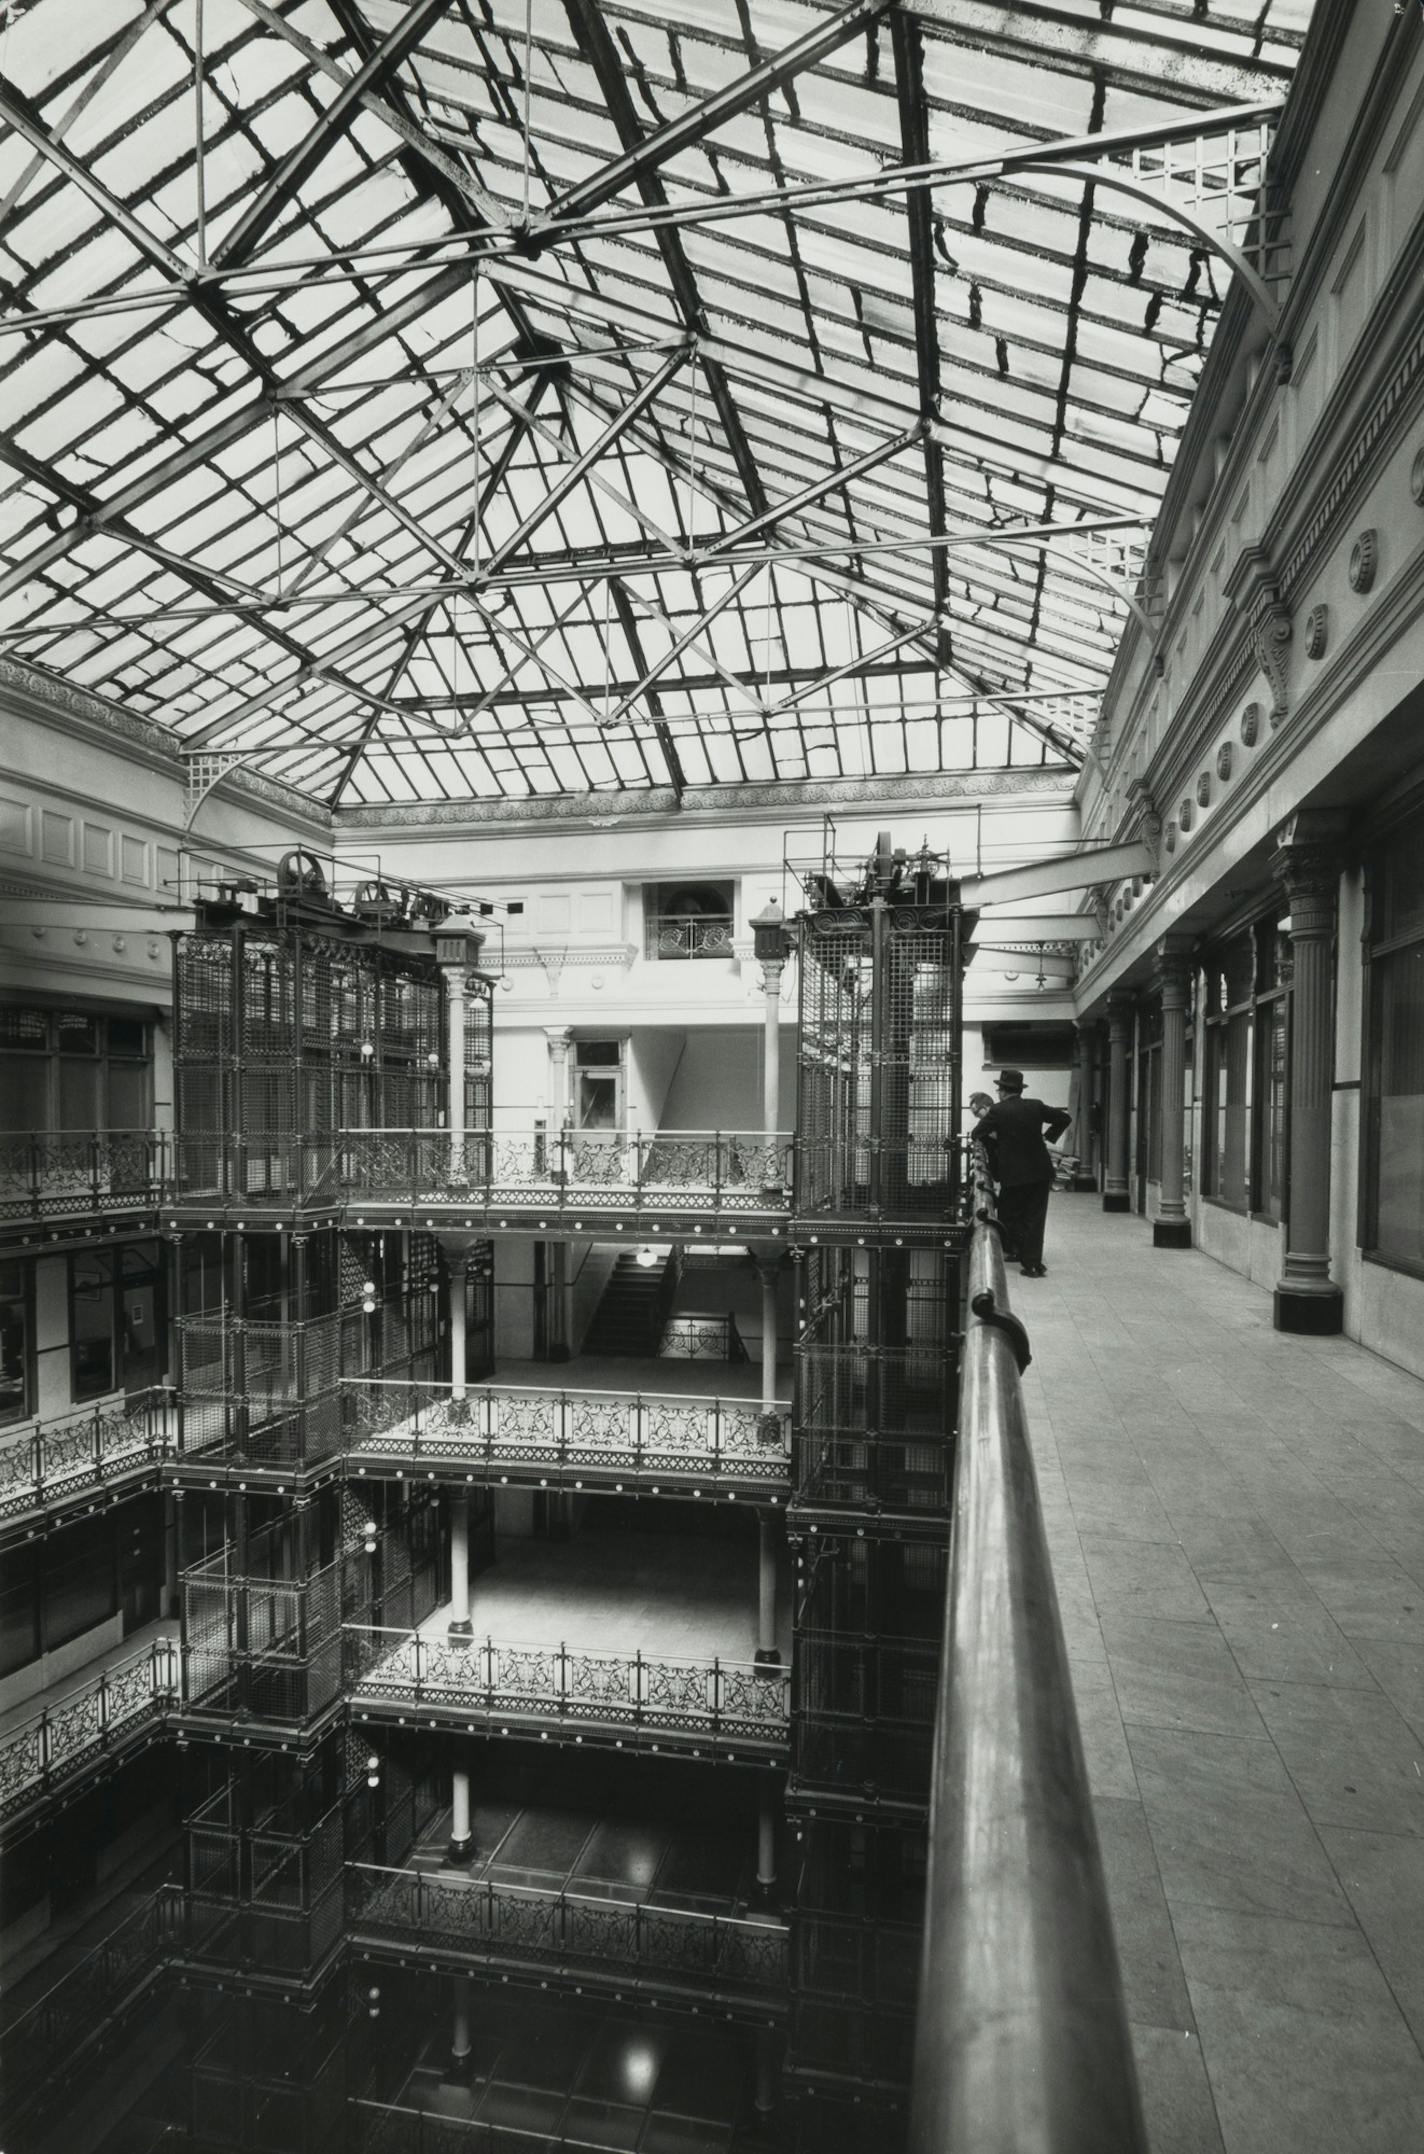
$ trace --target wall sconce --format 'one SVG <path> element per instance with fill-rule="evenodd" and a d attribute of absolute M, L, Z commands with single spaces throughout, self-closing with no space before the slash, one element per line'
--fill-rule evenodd
<path fill-rule="evenodd" d="M 643 1268 L 652 1268 L 656 1263 L 657 1259 L 655 1251 L 649 1245 L 644 1245 L 638 1251 L 636 1257 L 637 1264 Z"/>

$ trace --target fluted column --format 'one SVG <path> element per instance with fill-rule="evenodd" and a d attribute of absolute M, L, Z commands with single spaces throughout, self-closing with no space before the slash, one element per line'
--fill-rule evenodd
<path fill-rule="evenodd" d="M 1161 1124 L 1161 1168 L 1159 1214 L 1153 1225 L 1154 1246 L 1164 1248 L 1189 1248 L 1192 1241 L 1191 1223 L 1186 1211 L 1184 1185 L 1184 1101 L 1186 1018 L 1191 982 L 1191 966 L 1186 943 L 1170 936 L 1157 946 L 1157 981 L 1161 1002 L 1162 1024 L 1160 1104 Z"/>
<path fill-rule="evenodd" d="M 1316 1335 L 1339 1333 L 1343 1323 L 1343 1293 L 1330 1277 L 1330 1206 L 1334 1031 L 1332 973 L 1344 816 L 1334 811 L 1301 811 L 1280 828 L 1271 867 L 1287 893 L 1293 966 L 1291 995 L 1287 1189 L 1284 1211 L 1284 1256 L 1282 1274 L 1274 1295 L 1274 1324 L 1278 1330 Z"/>
<path fill-rule="evenodd" d="M 546 1028 L 545 1033 L 548 1044 L 549 1064 L 549 1092 L 551 1107 L 551 1120 L 555 1129 L 563 1128 L 570 1119 L 572 1111 L 569 1076 L 572 1033 L 569 1027 Z"/>
<path fill-rule="evenodd" d="M 1077 1086 L 1077 1120 L 1072 1140 L 1080 1164 L 1073 1184 L 1077 1190 L 1093 1190 L 1097 1187 L 1093 1112 L 1100 1029 L 1096 1019 L 1081 1019 L 1076 1022 Z"/>
<path fill-rule="evenodd" d="M 1109 1045 L 1109 1076 L 1107 1110 L 1107 1144 L 1103 1210 L 1107 1212 L 1127 1212 L 1131 1206 L 1128 1172 L 1129 1090 L 1129 1044 L 1134 1004 L 1129 996 L 1111 996 L 1108 1005 Z"/>

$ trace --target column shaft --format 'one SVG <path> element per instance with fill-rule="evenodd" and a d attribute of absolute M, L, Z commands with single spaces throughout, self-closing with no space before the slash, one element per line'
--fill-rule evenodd
<path fill-rule="evenodd" d="M 1130 1209 L 1128 1170 L 1129 1097 L 1128 1052 L 1132 1005 L 1127 1001 L 1115 998 L 1109 1002 L 1109 1076 L 1107 1124 L 1107 1151 L 1103 1209 L 1107 1212 L 1124 1212 Z"/>
<path fill-rule="evenodd" d="M 1096 1188 L 1095 1134 L 1093 1116 L 1099 1028 L 1095 1021 L 1081 1020 L 1077 1024 L 1077 1070 L 1078 1084 L 1077 1117 L 1072 1139 L 1080 1162 L 1074 1186 L 1083 1191 Z"/>
<path fill-rule="evenodd" d="M 1293 968 L 1290 1021 L 1290 1078 L 1287 1203 L 1285 1208 L 1283 1273 L 1274 1294 L 1274 1324 L 1280 1330 L 1319 1335 L 1338 1333 L 1343 1325 L 1343 1292 L 1330 1278 L 1331 1153 L 1334 1056 L 1332 967 L 1340 866 L 1337 844 L 1343 825 L 1339 816 L 1304 811 L 1283 828 L 1273 868 L 1289 894 Z"/>
<path fill-rule="evenodd" d="M 757 1665 L 780 1665 L 781 1659 L 777 1636 L 777 1568 L 778 1550 L 777 1519 L 770 1512 L 758 1512 L 758 1642 L 755 1658 Z"/>
<path fill-rule="evenodd" d="M 776 1808 L 773 1789 L 763 1785 L 759 1797 L 756 1881 L 759 1893 L 763 1896 L 769 1895 L 776 1882 Z"/>
<path fill-rule="evenodd" d="M 1162 1021 L 1161 1068 L 1161 1169 L 1159 1215 L 1153 1229 L 1154 1246 L 1178 1248 L 1191 1246 L 1191 1224 L 1186 1211 L 1184 1185 L 1184 1104 L 1186 1015 L 1190 986 L 1190 968 L 1185 954 L 1164 950 L 1159 963 Z"/>
<path fill-rule="evenodd" d="M 451 1364 L 451 1395 L 453 1400 L 465 1400 L 467 1393 L 467 1259 L 463 1255 L 449 1257 L 449 1313 Z"/>
<path fill-rule="evenodd" d="M 467 1771 L 455 1769 L 452 1775 L 452 1828 L 448 1851 L 448 1860 L 453 1863 L 467 1862 L 473 1851 L 473 1837 L 471 1823 L 470 1778 Z"/>
<path fill-rule="evenodd" d="M 451 1616 L 448 1628 L 449 1639 L 457 1643 L 468 1641 L 474 1636 L 470 1610 L 469 1567 L 469 1496 L 465 1491 L 452 1491 L 450 1501 L 451 1545 Z"/>
<path fill-rule="evenodd" d="M 452 1180 L 459 1182 L 465 1175 L 465 1058 L 466 978 L 463 969 L 454 968 L 446 970 L 448 1079 L 447 1092 L 447 1114 L 450 1137 L 450 1171 Z"/>

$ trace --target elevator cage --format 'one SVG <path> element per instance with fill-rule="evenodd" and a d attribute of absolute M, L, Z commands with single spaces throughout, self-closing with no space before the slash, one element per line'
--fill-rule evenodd
<path fill-rule="evenodd" d="M 434 1237 L 325 1230 L 303 1236 L 245 1235 L 211 1285 L 219 1305 L 183 1313 L 176 1319 L 181 1454 L 188 1459 L 226 1458 L 296 1471 L 319 1464 L 347 1448 L 355 1408 L 345 1378 L 429 1383 L 441 1373 L 446 1358 L 447 1267 Z M 478 1339 L 486 1339 L 492 1260 L 488 1244 L 481 1244 L 468 1259 Z"/>
<path fill-rule="evenodd" d="M 464 961 L 437 963 L 436 950 L 472 961 L 479 938 L 390 931 L 354 923 L 314 925 L 302 910 L 273 903 L 258 917 L 201 907 L 199 926 L 174 938 L 174 1063 L 177 1176 L 181 1192 L 265 1198 L 336 1198 L 347 1182 L 340 1139 L 343 1132 L 441 1130 L 450 1124 L 451 982 L 463 983 L 463 1127 L 481 1132 L 489 1128 L 493 982 Z"/>
<path fill-rule="evenodd" d="M 956 1228 L 946 1246 L 824 1245 L 799 1252 L 793 1480 L 798 1508 L 943 1513 L 948 1509 L 959 1354 L 962 1235 Z"/>
<path fill-rule="evenodd" d="M 796 1216 L 908 1222 L 946 1218 L 957 1212 L 961 1177 L 959 1132 L 962 1082 L 962 978 L 968 917 L 950 899 L 954 885 L 933 884 L 933 902 L 905 904 L 874 895 L 866 903 L 831 906 L 803 913 L 796 921 L 800 985 Z"/>

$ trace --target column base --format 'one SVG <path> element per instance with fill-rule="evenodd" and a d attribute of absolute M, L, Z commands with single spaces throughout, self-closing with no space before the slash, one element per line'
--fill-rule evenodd
<path fill-rule="evenodd" d="M 462 1839 L 451 1839 L 447 1846 L 446 1861 L 449 1866 L 466 1866 L 471 1860 L 474 1853 L 473 1835 L 469 1835 Z"/>
<path fill-rule="evenodd" d="M 780 1669 L 784 1666 L 782 1656 L 778 1648 L 758 1648 L 754 1655 L 754 1665 L 761 1668 L 773 1668 Z"/>
<path fill-rule="evenodd" d="M 1129 1191 L 1105 1191 L 1102 1200 L 1102 1210 L 1106 1213 L 1128 1213 L 1131 1209 L 1131 1199 Z"/>
<path fill-rule="evenodd" d="M 1189 1219 L 1158 1219 L 1153 1222 L 1153 1246 L 1158 1248 L 1183 1249 L 1192 1247 L 1192 1227 Z"/>
<path fill-rule="evenodd" d="M 777 1890 L 777 1882 L 775 1878 L 764 1881 L 758 1877 L 754 1882 L 750 1897 L 752 1905 L 762 1912 L 772 1912 L 778 1905 Z"/>
<path fill-rule="evenodd" d="M 1071 1191 L 1075 1193 L 1096 1193 L 1098 1186 L 1096 1177 L 1090 1173 L 1080 1172 L 1072 1177 L 1069 1186 Z"/>
<path fill-rule="evenodd" d="M 451 1620 L 447 1629 L 447 1635 L 449 1642 L 458 1646 L 471 1644 L 474 1637 L 472 1619 Z"/>
<path fill-rule="evenodd" d="M 1273 1296 L 1273 1325 L 1277 1331 L 1299 1335 L 1320 1336 L 1339 1335 L 1343 1329 L 1343 1291 L 1334 1285 L 1321 1289 L 1304 1289 L 1282 1284 L 1275 1288 Z"/>

